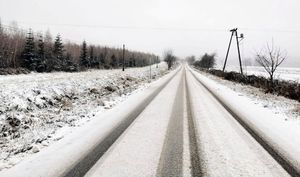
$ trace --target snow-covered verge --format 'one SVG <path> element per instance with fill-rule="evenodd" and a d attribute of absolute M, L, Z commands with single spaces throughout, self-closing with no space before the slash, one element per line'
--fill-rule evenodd
<path fill-rule="evenodd" d="M 300 105 L 298 102 L 281 97 L 279 97 L 272 95 L 267 95 L 260 91 L 259 89 L 248 86 L 244 86 L 240 84 L 229 82 L 203 72 L 198 72 L 192 69 L 191 70 L 201 82 L 213 92 L 227 106 L 245 122 L 252 128 L 261 135 L 262 138 L 269 143 L 271 147 L 278 150 L 283 157 L 288 159 L 293 166 L 300 170 L 300 138 L 300 120 L 299 111 Z"/>
<path fill-rule="evenodd" d="M 266 93 L 264 89 L 260 88 L 258 88 L 248 85 L 242 84 L 237 82 L 229 81 L 202 71 L 196 70 L 199 72 L 209 78 L 227 87 L 236 92 L 239 96 L 243 96 L 249 98 L 253 103 L 262 108 L 263 108 L 271 110 L 274 114 L 278 114 L 282 116 L 286 121 L 295 121 L 300 123 L 300 102 L 286 98 L 282 96 L 278 96 L 270 93 Z"/>
<path fill-rule="evenodd" d="M 298 82 L 299 84 L 300 80 L 300 68 L 286 67 L 278 67 L 278 68 L 275 73 L 275 79 L 282 80 Z M 268 78 L 269 76 L 267 72 L 265 71 L 263 67 L 257 66 L 244 66 L 243 70 L 246 75 L 251 75 L 262 76 Z M 226 69 L 226 71 L 231 71 L 240 72 L 240 68 L 237 66 L 227 66 Z M 219 69 L 222 69 L 223 66 L 218 66 L 215 68 Z"/>
<path fill-rule="evenodd" d="M 43 74 L 33 73 L 25 75 L 20 75 L 0 76 L 0 114 L 0 171 L 13 166 L 25 158 L 35 153 L 57 141 L 92 119 L 97 113 L 102 112 L 125 100 L 133 93 L 147 88 L 149 84 L 149 66 L 142 68 L 136 68 L 126 69 L 124 73 L 120 70 L 93 70 L 85 72 L 75 73 L 66 73 L 62 72 L 56 73 L 47 73 Z M 165 63 L 161 63 L 158 68 L 152 65 L 152 79 L 154 80 L 167 73 L 167 67 Z"/>
<path fill-rule="evenodd" d="M 0 174 L 1 177 L 24 177 L 41 176 L 45 177 L 70 176 L 83 176 L 91 167 L 95 162 L 99 160 L 108 147 L 115 146 L 111 144 L 119 138 L 124 130 L 127 131 L 127 127 L 133 125 L 129 122 L 135 121 L 135 119 L 148 105 L 164 87 L 167 84 L 172 80 L 180 68 L 179 68 L 149 84 L 147 88 L 141 91 L 135 93 L 130 96 L 124 101 L 116 105 L 115 107 L 104 112 L 99 112 L 96 114 L 94 119 L 92 119 L 83 126 L 79 127 L 61 140 L 54 143 L 47 148 L 42 149 L 39 153 L 34 154 L 25 159 L 10 169 L 1 171 Z"/>

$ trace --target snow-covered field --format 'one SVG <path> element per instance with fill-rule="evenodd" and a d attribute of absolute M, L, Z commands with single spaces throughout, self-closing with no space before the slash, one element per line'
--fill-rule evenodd
<path fill-rule="evenodd" d="M 87 122 L 94 117 L 96 113 L 102 112 L 113 107 L 115 105 L 124 100 L 131 94 L 147 87 L 150 80 L 149 66 L 142 68 L 136 68 L 126 69 L 124 73 L 120 70 L 94 70 L 76 73 L 65 73 L 63 72 L 38 74 L 40 73 L 33 73 L 26 75 L 20 75 L 0 76 L 0 98 L 1 102 L 0 107 L 0 170 L 11 167 L 26 157 L 38 152 L 44 147 L 48 146 L 52 143 L 61 139 L 66 135 L 70 133 Z M 152 65 L 152 78 L 153 80 L 167 73 L 167 67 L 165 63 L 161 63 L 158 68 Z"/>
<path fill-rule="evenodd" d="M 277 71 L 275 73 L 275 78 L 280 80 L 284 80 L 291 81 L 300 82 L 300 68 L 284 67 L 278 67 Z M 266 77 L 269 77 L 267 73 L 264 69 L 263 67 L 255 66 L 244 66 L 244 68 L 243 69 L 245 74 L 250 75 L 254 75 Z M 226 69 L 226 71 L 234 71 L 239 72 L 240 70 L 238 66 L 227 66 Z M 222 67 L 220 66 L 215 67 L 218 69 L 222 69 Z"/>

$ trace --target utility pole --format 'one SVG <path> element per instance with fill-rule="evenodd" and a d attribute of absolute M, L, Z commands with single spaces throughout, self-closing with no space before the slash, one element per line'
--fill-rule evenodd
<path fill-rule="evenodd" d="M 151 80 L 151 68 L 152 62 L 152 58 L 150 58 L 150 82 Z"/>
<path fill-rule="evenodd" d="M 227 51 L 225 60 L 224 62 L 223 71 L 224 73 L 227 62 L 230 49 L 232 41 L 233 36 L 235 35 L 236 37 L 237 47 L 239 60 L 240 70 L 241 74 L 243 75 L 242 63 L 241 58 L 240 52 L 239 41 L 240 43 L 239 38 L 241 38 L 241 41 L 244 37 L 244 36 L 242 33 L 239 37 L 237 32 L 238 28 L 235 28 L 230 30 L 231 34 L 231 35 L 228 48 Z"/>
<path fill-rule="evenodd" d="M 158 63 L 159 57 L 157 55 L 156 60 L 156 68 L 158 68 Z"/>
<path fill-rule="evenodd" d="M 125 69 L 125 44 L 123 44 L 123 54 L 122 58 L 123 56 L 122 61 L 122 71 L 126 70 Z"/>

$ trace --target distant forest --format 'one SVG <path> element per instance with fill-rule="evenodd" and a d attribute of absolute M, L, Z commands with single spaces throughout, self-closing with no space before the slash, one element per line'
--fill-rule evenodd
<path fill-rule="evenodd" d="M 105 69 L 118 68 L 122 66 L 123 52 L 123 48 L 115 48 L 89 44 L 84 41 L 80 44 L 72 42 L 62 42 L 62 36 L 58 34 L 53 38 L 49 31 L 43 32 L 34 32 L 30 29 L 27 31 L 18 27 L 16 23 L 13 23 L 9 26 L 2 25 L 0 20 L 0 68 L 25 68 L 31 71 L 43 72 L 60 71 L 64 71 L 71 72 L 80 71 L 92 68 L 101 69 Z M 143 67 L 158 62 L 158 56 L 153 54 L 135 51 L 126 50 L 125 51 L 125 67 Z"/>

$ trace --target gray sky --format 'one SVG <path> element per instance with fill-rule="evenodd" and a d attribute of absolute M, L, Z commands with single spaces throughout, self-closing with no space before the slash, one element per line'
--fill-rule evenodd
<path fill-rule="evenodd" d="M 68 39 L 79 43 L 84 39 L 89 43 L 119 47 L 124 43 L 130 49 L 151 52 L 161 55 L 165 49 L 172 49 L 177 56 L 184 57 L 192 54 L 199 56 L 206 52 L 217 52 L 219 60 L 223 60 L 225 55 L 230 35 L 229 29 L 236 27 L 240 28 L 239 32 L 245 33 L 245 38 L 241 44 L 242 56 L 245 58 L 254 58 L 255 51 L 259 51 L 266 43 L 273 40 L 276 45 L 287 51 L 289 64 L 300 63 L 300 25 L 299 21 L 300 15 L 300 0 L 205 0 L 149 0 L 145 1 L 141 0 L 31 0 L 0 0 L 0 18 L 4 24 L 9 24 L 10 21 L 16 21 L 22 27 L 26 29 L 30 27 L 36 31 L 49 29 L 53 35 L 60 33 L 64 39 Z M 236 54 L 236 48 L 232 48 L 230 58 L 230 60 L 235 60 Z"/>

